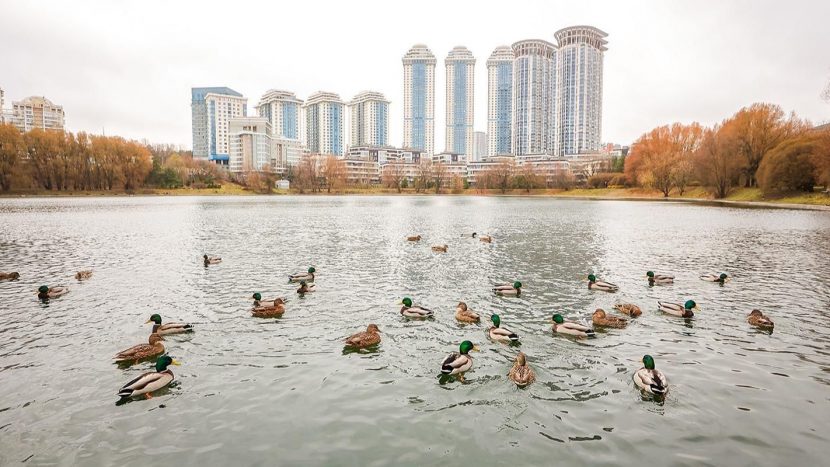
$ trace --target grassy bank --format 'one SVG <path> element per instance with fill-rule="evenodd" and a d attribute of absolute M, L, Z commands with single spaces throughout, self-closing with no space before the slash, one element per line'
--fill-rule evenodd
<path fill-rule="evenodd" d="M 661 192 L 639 188 L 578 188 L 569 190 L 553 189 L 517 190 L 485 190 L 472 188 L 464 190 L 443 191 L 440 195 L 459 196 L 545 196 L 568 198 L 665 200 Z M 144 188 L 130 192 L 116 191 L 52 191 L 46 190 L 4 193 L 0 197 L 72 197 L 155 195 L 168 196 L 240 196 L 256 195 L 257 193 L 242 186 L 232 183 L 225 183 L 219 188 L 186 188 L 168 189 Z M 818 206 L 830 206 L 830 195 L 822 193 L 805 193 L 775 197 L 765 197 L 759 188 L 739 188 L 732 191 L 728 197 L 722 200 L 716 200 L 702 187 L 691 187 L 682 196 L 673 192 L 668 200 L 713 201 L 732 203 L 747 203 Z M 413 189 L 403 189 L 399 194 L 396 189 L 380 187 L 349 187 L 330 192 L 324 191 L 316 193 L 305 192 L 304 195 L 435 195 L 434 190 L 418 193 Z M 301 194 L 293 189 L 289 192 L 274 190 L 273 194 Z"/>

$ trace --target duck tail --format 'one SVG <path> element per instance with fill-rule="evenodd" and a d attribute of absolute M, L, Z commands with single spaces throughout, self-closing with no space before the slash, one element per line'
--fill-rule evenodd
<path fill-rule="evenodd" d="M 441 373 L 444 374 L 449 374 L 452 372 L 453 368 L 451 365 L 447 364 L 443 365 L 442 366 Z"/>
<path fill-rule="evenodd" d="M 588 329 L 590 330 L 585 331 L 588 337 L 595 337 L 595 331 L 592 329 Z"/>
<path fill-rule="evenodd" d="M 666 390 L 666 388 L 656 383 L 654 383 L 650 385 L 650 387 L 651 391 L 656 395 L 661 395 L 665 394 Z"/>
<path fill-rule="evenodd" d="M 509 336 L 509 339 L 512 341 L 517 341 L 519 340 L 519 336 L 517 334 L 513 333 L 512 332 Z"/>
<path fill-rule="evenodd" d="M 132 393 L 132 389 L 123 388 L 117 394 L 120 398 L 125 399 L 130 397 Z"/>

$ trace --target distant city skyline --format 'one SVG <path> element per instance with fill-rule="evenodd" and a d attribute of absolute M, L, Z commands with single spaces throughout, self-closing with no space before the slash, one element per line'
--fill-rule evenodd
<path fill-rule="evenodd" d="M 651 127 L 676 121 L 712 124 L 751 102 L 773 102 L 816 123 L 830 120 L 830 107 L 819 96 L 830 72 L 825 50 L 829 34 L 821 19 L 830 16 L 830 3 L 803 1 L 781 4 L 774 2 L 728 2 L 700 7 L 696 2 L 627 2 L 623 4 L 600 2 L 518 2 L 497 10 L 490 4 L 427 2 L 407 15 L 406 22 L 430 27 L 396 28 L 396 34 L 380 40 L 368 30 L 342 28 L 349 22 L 384 20 L 383 14 L 367 8 L 369 16 L 345 5 L 309 2 L 280 6 L 241 2 L 223 12 L 227 27 L 221 35 L 199 34 L 197 25 L 209 20 L 213 7 L 206 1 L 199 10 L 183 4 L 156 5 L 97 2 L 82 4 L 14 2 L 6 5 L 0 21 L 0 42 L 11 45 L 0 49 L 0 61 L 15 65 L 2 68 L 0 79 L 7 103 L 41 95 L 65 108 L 67 130 L 109 134 L 191 147 L 192 139 L 187 94 L 191 87 L 227 85 L 248 97 L 248 115 L 254 115 L 252 104 L 270 89 L 287 89 L 304 100 L 320 89 L 329 90 L 348 100 L 365 88 L 383 93 L 389 101 L 389 144 L 402 144 L 403 97 L 400 57 L 413 44 L 424 43 L 442 60 L 454 46 L 465 45 L 476 58 L 475 131 L 487 131 L 487 58 L 496 47 L 532 37 L 554 42 L 557 28 L 588 23 L 608 33 L 612 46 L 605 57 L 602 142 L 630 143 Z M 305 26 L 288 23 L 278 30 L 249 27 L 257 17 L 273 16 L 278 8 L 282 17 L 314 18 L 316 29 L 338 31 L 325 38 L 307 37 L 297 42 Z M 446 142 L 445 69 L 435 69 L 434 151 L 438 152 Z M 460 31 L 453 22 L 461 13 L 473 15 L 477 31 Z M 38 30 L 26 27 L 37 17 Z"/>

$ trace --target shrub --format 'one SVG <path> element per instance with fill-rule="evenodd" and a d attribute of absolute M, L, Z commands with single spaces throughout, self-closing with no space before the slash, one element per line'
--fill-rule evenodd
<path fill-rule="evenodd" d="M 605 173 L 599 173 L 601 174 L 596 174 L 588 178 L 587 182 L 588 188 L 607 188 L 611 183 L 611 182 L 619 177 L 619 174 Z"/>
<path fill-rule="evenodd" d="M 812 159 L 819 148 L 815 138 L 799 137 L 783 142 L 770 151 L 763 159 L 758 169 L 758 181 L 760 186 L 765 194 L 777 194 L 795 191 L 812 191 L 815 182 L 814 175 L 815 168 Z"/>

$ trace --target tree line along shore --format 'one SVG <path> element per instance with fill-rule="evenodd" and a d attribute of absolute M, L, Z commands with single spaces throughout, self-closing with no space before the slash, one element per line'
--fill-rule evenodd
<path fill-rule="evenodd" d="M 287 178 L 291 183 L 291 193 L 362 194 L 434 194 L 579 196 L 606 198 L 646 198 L 717 199 L 830 205 L 830 124 L 816 127 L 773 104 L 759 103 L 743 108 L 713 127 L 679 123 L 656 127 L 635 140 L 628 155 L 609 159 L 602 171 L 577 179 L 572 173 L 550 178 L 533 172 L 529 165 L 518 165 L 508 158 L 478 176 L 476 186 L 469 186 L 465 178 L 448 176 L 441 163 L 423 162 L 414 177 L 409 179 L 394 171 L 384 170 L 380 185 L 357 185 L 347 183 L 343 161 L 333 156 L 303 158 L 299 164 L 280 175 L 269 171 L 232 174 L 209 162 L 193 158 L 191 153 L 170 146 L 137 142 L 118 137 L 35 129 L 23 134 L 12 125 L 0 125 L 0 194 L 8 196 L 29 196 L 113 194 L 251 194 L 286 193 L 274 188 L 276 179 Z"/>

